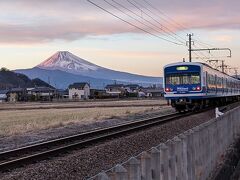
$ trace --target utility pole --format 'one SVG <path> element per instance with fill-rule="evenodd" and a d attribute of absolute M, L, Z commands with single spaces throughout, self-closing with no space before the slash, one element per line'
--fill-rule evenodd
<path fill-rule="evenodd" d="M 222 60 L 222 66 L 221 64 L 222 68 L 222 72 L 224 73 L 224 60 Z"/>
<path fill-rule="evenodd" d="M 194 41 L 192 41 L 192 38 L 193 34 L 188 34 L 186 35 L 190 38 L 189 39 L 186 44 L 188 46 L 189 56 L 189 62 L 192 62 L 192 52 L 195 51 L 208 51 L 210 53 L 212 51 L 229 51 L 229 55 L 227 57 L 231 58 L 232 57 L 232 53 L 230 48 L 213 48 L 197 49 L 192 49 L 192 45 L 194 45 Z M 224 69 L 223 63 L 222 66 Z"/>
<path fill-rule="evenodd" d="M 231 67 L 227 69 L 230 70 L 234 70 L 235 77 L 238 78 L 238 68 Z"/>
<path fill-rule="evenodd" d="M 229 68 L 227 67 L 229 66 L 224 64 L 224 60 L 219 60 L 223 63 L 219 66 L 221 68 L 223 73 L 225 73 L 225 69 Z"/>
<path fill-rule="evenodd" d="M 217 62 L 215 63 L 221 62 L 221 65 L 218 66 L 218 64 L 216 65 L 215 66 L 216 69 L 221 68 L 221 70 L 224 74 L 225 73 L 225 69 L 229 66 L 227 64 L 226 66 L 224 62 L 226 61 L 222 60 L 208 60 L 206 61 L 210 63 L 213 62 Z"/>
<path fill-rule="evenodd" d="M 236 78 L 238 78 L 238 68 L 236 68 L 234 69 Z"/>
<path fill-rule="evenodd" d="M 187 43 L 189 47 L 188 52 L 189 50 L 189 62 L 192 62 L 192 43 L 194 43 L 192 40 L 192 38 L 193 34 L 188 34 L 187 36 L 189 37 L 189 41 Z"/>

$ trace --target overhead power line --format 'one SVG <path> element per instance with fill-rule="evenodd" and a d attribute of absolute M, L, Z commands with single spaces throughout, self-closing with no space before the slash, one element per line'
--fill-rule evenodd
<path fill-rule="evenodd" d="M 129 12 L 130 12 L 139 18 L 142 19 L 149 24 L 158 29 L 158 32 L 162 34 L 165 33 L 163 34 L 168 34 L 165 36 L 167 36 L 175 41 L 176 40 L 183 44 L 185 43 L 181 41 L 180 41 L 174 36 L 171 34 L 167 32 L 162 28 L 153 23 L 149 20 L 145 18 L 145 17 L 138 14 L 132 10 L 123 5 L 118 2 L 114 0 L 112 0 L 114 3 L 121 7 Z M 170 36 L 172 37 L 169 37 Z"/>
<path fill-rule="evenodd" d="M 119 8 L 113 4 L 107 1 L 108 0 L 102 0 L 109 5 L 122 13 L 128 17 L 129 17 L 134 20 L 143 25 L 144 26 L 145 26 L 150 29 L 156 32 L 157 33 L 161 34 L 162 29 L 161 28 L 160 30 L 158 26 L 154 26 L 154 23 L 153 26 L 157 28 L 157 29 L 156 29 L 141 21 L 134 17 L 135 16 L 130 15 Z M 118 3 L 113 0 L 112 1 L 114 2 L 120 6 L 123 7 L 125 6 L 122 6 L 122 5 Z M 131 12 L 131 13 L 135 13 L 133 12 L 130 10 L 129 10 L 126 8 L 127 10 Z M 146 20 L 148 23 L 152 24 L 152 23 Z M 175 40 L 174 38 L 170 37 L 167 38 L 173 38 L 171 39 Z M 137 13 L 136 16 L 138 16 Z M 141 19 L 141 16 L 140 17 Z"/>
<path fill-rule="evenodd" d="M 90 3 L 95 6 L 111 15 L 120 20 L 140 30 L 144 32 L 160 39 L 174 44 L 177 45 L 184 45 L 177 42 L 169 40 L 153 33 L 138 26 L 133 23 L 130 22 L 124 19 L 113 13 L 101 6 L 90 0 L 86 0 Z"/>
<path fill-rule="evenodd" d="M 167 15 L 162 11 L 161 11 L 152 5 L 149 1 L 145 0 L 141 0 L 144 2 L 153 9 L 157 12 L 161 14 L 167 18 L 171 21 L 173 22 L 168 24 L 170 24 L 174 25 L 175 23 L 175 27 L 179 27 L 184 30 L 185 29 L 189 29 L 187 27 L 177 22 L 169 16 Z"/>
<path fill-rule="evenodd" d="M 161 23 L 155 18 L 142 9 L 140 8 L 143 8 L 151 12 L 150 10 L 145 7 L 144 7 L 139 3 L 134 0 L 130 1 L 131 0 L 127 0 L 128 2 L 136 8 L 138 9 L 144 14 L 155 22 L 161 26 L 162 26 L 163 30 L 164 28 L 166 29 L 165 32 L 166 32 L 173 35 L 177 40 L 181 42 L 180 38 L 181 40 L 182 38 L 185 43 L 185 39 L 179 36 L 174 32 L 167 27 L 165 26 Z"/>
<path fill-rule="evenodd" d="M 109 14 L 125 23 L 141 31 L 157 38 L 168 42 L 176 45 L 180 45 L 185 46 L 185 40 L 187 39 L 177 34 L 175 31 L 180 29 L 184 31 L 189 28 L 179 23 L 154 6 L 147 0 L 124 0 L 128 3 L 133 7 L 129 7 L 123 3 L 121 3 L 117 0 L 103 0 L 104 4 L 97 3 L 93 0 L 86 0 L 93 5 Z M 192 57 L 190 55 L 192 51 L 196 56 L 195 58 L 204 60 L 205 59 L 216 58 L 210 51 L 217 50 L 221 50 L 218 48 L 211 48 L 213 46 L 200 40 L 196 38 L 192 38 L 189 44 L 189 56 L 191 61 Z M 131 8 L 138 10 L 142 13 L 140 14 Z M 208 55 L 205 54 L 205 50 L 208 50 Z M 111 10 L 107 9 L 111 6 Z M 195 49 L 191 49 L 193 45 Z M 166 25 L 169 24 L 170 28 Z M 172 27 L 175 27 L 172 31 Z M 191 43 L 194 41 L 196 43 Z"/>

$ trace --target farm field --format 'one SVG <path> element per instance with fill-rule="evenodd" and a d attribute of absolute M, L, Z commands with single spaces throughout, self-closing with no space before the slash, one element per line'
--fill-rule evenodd
<path fill-rule="evenodd" d="M 50 103 L 46 102 L 42 103 L 36 102 L 16 103 L 0 103 L 0 110 L 18 110 L 37 109 L 44 109 L 55 108 L 59 109 L 63 108 L 77 108 L 106 107 L 113 107 L 132 106 L 162 106 L 167 104 L 166 100 L 162 98 L 157 98 L 159 99 L 154 99 L 126 100 L 105 100 L 99 101 L 101 100 L 93 101 L 94 100 L 90 101 L 67 102 L 52 102 Z"/>
<path fill-rule="evenodd" d="M 94 107 L 95 103 L 86 102 L 85 104 L 94 106 L 91 108 L 64 108 L 64 104 L 58 104 L 56 105 L 63 107 L 59 109 L 51 107 L 55 104 L 44 104 L 44 106 L 50 107 L 49 109 L 29 109 L 25 107 L 37 107 L 42 106 L 42 104 L 36 104 L 31 106 L 28 104 L 24 104 L 25 108 L 21 110 L 16 110 L 12 107 L 7 110 L 0 110 L 0 137 L 22 134 L 33 131 L 52 128 L 58 127 L 62 127 L 66 125 L 73 124 L 90 124 L 96 122 L 100 122 L 107 119 L 111 119 L 122 118 L 133 115 L 138 114 L 142 114 L 153 111 L 159 109 L 160 105 L 167 102 L 152 100 L 154 101 L 146 100 L 142 101 L 136 101 L 112 102 L 106 102 L 109 106 L 112 104 L 117 103 L 122 105 L 122 107 Z M 131 104 L 132 106 L 123 107 L 124 104 Z M 71 103 L 72 107 L 73 106 L 81 103 Z M 140 104 L 148 104 L 145 106 L 136 106 Z M 17 108 L 22 106 L 20 104 L 16 104 Z M 68 103 L 67 106 L 71 106 Z M 10 104 L 7 105 L 10 106 Z"/>

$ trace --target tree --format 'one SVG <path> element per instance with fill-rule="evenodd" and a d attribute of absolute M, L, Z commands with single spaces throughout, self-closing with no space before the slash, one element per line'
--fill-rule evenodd
<path fill-rule="evenodd" d="M 0 71 L 5 72 L 10 70 L 4 67 L 3 66 L 0 70 Z"/>

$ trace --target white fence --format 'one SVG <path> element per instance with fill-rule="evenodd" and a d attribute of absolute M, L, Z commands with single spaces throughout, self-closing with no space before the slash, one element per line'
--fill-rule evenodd
<path fill-rule="evenodd" d="M 132 157 L 126 162 L 120 165 L 119 164 L 107 171 L 98 174 L 90 179 L 101 180 L 111 180 L 109 179 L 118 180 L 203 180 L 207 179 L 218 163 L 221 159 L 226 150 L 240 134 L 240 107 L 238 107 L 217 118 L 205 123 L 185 132 L 174 138 L 153 148 L 150 150 L 142 153 L 136 157 Z"/>

